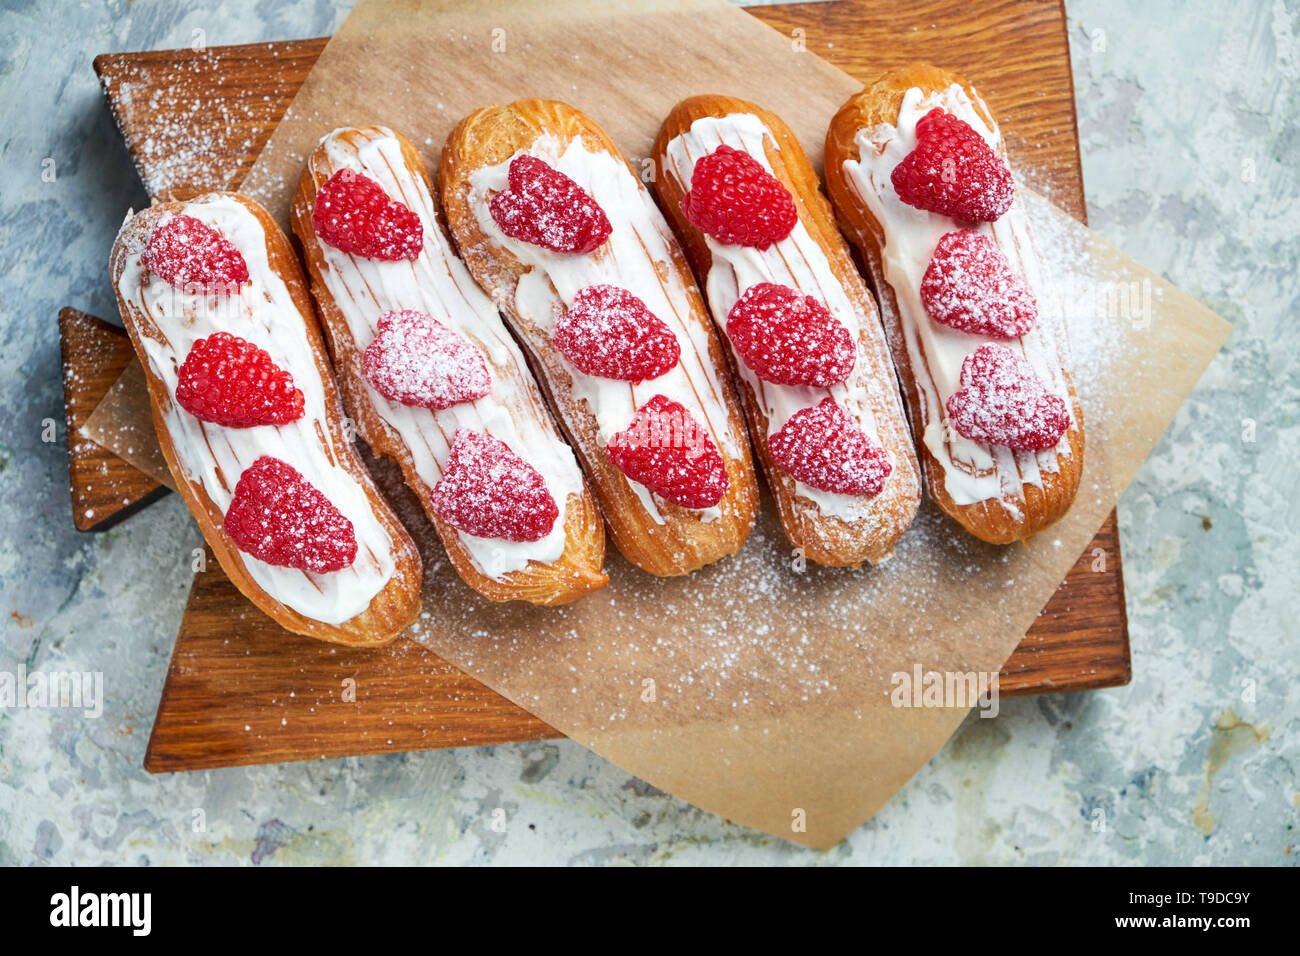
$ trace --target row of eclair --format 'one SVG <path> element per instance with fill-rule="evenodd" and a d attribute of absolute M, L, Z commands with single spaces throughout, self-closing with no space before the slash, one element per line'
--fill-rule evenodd
<path fill-rule="evenodd" d="M 653 148 L 655 199 L 606 134 L 587 116 L 560 101 L 525 100 L 475 111 L 455 128 L 441 156 L 436 193 L 420 155 L 401 134 L 380 126 L 334 130 L 321 141 L 304 168 L 290 214 L 310 279 L 310 293 L 291 243 L 256 203 L 229 192 L 155 205 L 125 222 L 110 263 L 120 309 L 147 376 L 160 445 L 182 493 L 224 569 L 241 591 L 286 628 L 344 644 L 390 641 L 418 614 L 422 567 L 417 549 L 373 483 L 351 440 L 353 428 L 376 453 L 396 460 L 465 583 L 490 599 L 562 605 L 604 585 L 604 528 L 630 562 L 656 575 L 683 574 L 740 550 L 759 508 L 753 447 L 792 545 L 813 562 L 842 567 L 885 559 L 918 510 L 922 473 L 936 503 L 978 537 L 997 544 L 1026 538 L 1068 510 L 1082 472 L 1083 420 L 1063 357 L 1059 316 L 1039 317 L 1041 277 L 999 132 L 981 98 L 955 75 L 920 65 L 889 73 L 844 105 L 827 133 L 826 180 L 834 211 L 796 137 L 779 117 L 743 100 L 704 95 L 681 102 L 666 119 Z M 879 282 L 879 312 L 836 225 L 836 216 Z"/>

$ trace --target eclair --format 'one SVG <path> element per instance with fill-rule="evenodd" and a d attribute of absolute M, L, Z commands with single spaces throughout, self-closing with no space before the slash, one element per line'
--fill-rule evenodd
<path fill-rule="evenodd" d="M 302 173 L 291 213 L 293 230 L 301 242 L 346 407 L 363 439 L 378 453 L 393 458 L 436 529 L 457 572 L 474 590 L 495 601 L 520 600 L 547 606 L 568 603 L 604 585 L 604 532 L 599 510 L 573 454 L 559 432 L 523 356 L 490 299 L 480 290 L 442 231 L 426 168 L 409 140 L 386 127 L 339 128 L 322 138 Z"/>
<path fill-rule="evenodd" d="M 306 285 L 289 241 L 261 206 L 237 194 L 219 192 L 153 206 L 125 221 L 112 250 L 110 267 L 122 319 L 145 371 L 159 444 L 179 491 L 228 577 L 253 603 L 290 631 L 342 644 L 375 646 L 392 640 L 419 614 L 422 567 L 417 549 L 372 482 L 345 428 L 344 415 Z"/>
<path fill-rule="evenodd" d="M 532 99 L 478 110 L 458 123 L 443 152 L 437 180 L 450 231 L 471 272 L 500 308 L 524 347 L 563 428 L 593 486 L 615 544 L 633 564 L 656 575 L 683 574 L 738 551 L 753 525 L 758 495 L 743 422 L 721 348 L 681 250 L 650 195 L 608 136 L 589 117 L 561 102 Z"/>
<path fill-rule="evenodd" d="M 779 117 L 749 102 L 724 96 L 702 95 L 680 102 L 662 124 L 654 148 L 656 190 L 703 285 L 715 324 L 730 348 L 729 354 L 753 441 L 790 542 L 810 560 L 829 566 L 853 566 L 885 560 L 913 519 L 921 498 L 919 472 L 892 364 L 875 304 L 854 264 L 808 158 L 791 130 Z"/>
<path fill-rule="evenodd" d="M 914 436 L 930 495 L 940 508 L 980 539 L 997 544 L 1023 540 L 1062 517 L 1073 502 L 1083 469 L 1084 433 L 1082 411 L 1068 368 L 1063 316 L 1043 295 L 1046 284 L 998 127 L 982 99 L 967 82 L 947 71 L 923 63 L 890 71 L 849 100 L 833 118 L 826 140 L 825 169 L 828 191 L 844 231 L 859 248 L 879 294 L 887 334 L 909 408 Z"/>

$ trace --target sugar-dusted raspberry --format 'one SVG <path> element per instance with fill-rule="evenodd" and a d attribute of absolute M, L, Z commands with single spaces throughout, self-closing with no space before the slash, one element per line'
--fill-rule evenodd
<path fill-rule="evenodd" d="M 312 217 L 313 228 L 320 239 L 343 252 L 364 258 L 392 261 L 417 259 L 423 247 L 423 225 L 418 215 L 403 203 L 390 198 L 376 181 L 350 168 L 337 170 L 318 190 Z"/>
<path fill-rule="evenodd" d="M 173 286 L 189 294 L 228 295 L 236 294 L 249 279 L 247 264 L 237 248 L 213 228 L 195 217 L 183 213 L 162 216 L 151 231 L 141 262 L 150 273 L 157 275 Z"/>
<path fill-rule="evenodd" d="M 1046 389 L 1029 364 L 1004 346 L 985 343 L 964 359 L 960 379 L 960 388 L 949 397 L 946 406 L 953 428 L 962 436 L 981 443 L 1005 446 L 1017 450 L 1046 450 L 1054 447 L 1069 427 L 1070 415 L 1064 400 Z"/>
<path fill-rule="evenodd" d="M 790 235 L 798 220 L 797 208 L 788 190 L 774 175 L 749 154 L 722 144 L 712 153 L 696 162 L 692 175 L 691 187 L 682 201 L 682 210 L 686 218 L 697 228 L 720 243 L 765 249 Z"/>
<path fill-rule="evenodd" d="M 295 385 L 291 374 L 275 364 L 267 352 L 246 340 L 225 332 L 219 332 L 195 342 L 179 369 L 175 398 L 180 406 L 200 420 L 232 428 L 244 428 L 268 425 L 284 425 L 301 417 L 304 412 L 304 395 Z"/>
<path fill-rule="evenodd" d="M 440 519 L 461 531 L 475 536 L 519 542 L 537 541 L 549 534 L 559 514 L 559 510 L 540 473 L 502 441 L 480 432 L 461 427 L 456 431 L 446 466 L 432 493 L 432 505 Z"/>
<path fill-rule="evenodd" d="M 575 367 L 584 373 L 611 379 L 636 382 L 656 378 L 676 365 L 680 356 L 680 346 L 675 336 L 666 324 L 649 309 L 641 299 L 626 289 L 606 284 L 598 284 L 580 290 L 563 316 L 557 322 L 552 336 L 556 347 Z"/>
<path fill-rule="evenodd" d="M 513 159 L 509 167 L 507 188 L 495 194 L 489 202 L 489 211 L 494 221 L 507 236 L 557 252 L 583 254 L 592 252 L 606 241 L 612 230 L 609 220 L 597 201 L 568 176 L 533 155 L 521 154 Z"/>
<path fill-rule="evenodd" d="M 891 181 L 898 196 L 904 203 L 965 222 L 988 222 L 997 220 L 1010 206 L 1014 197 L 1014 183 L 1008 167 L 977 131 L 964 121 L 936 107 L 919 119 L 916 127 L 917 145 L 891 172 Z"/>
<path fill-rule="evenodd" d="M 820 404 L 794 412 L 782 427 L 768 438 L 768 449 L 775 463 L 798 481 L 817 489 L 847 495 L 872 496 L 880 493 L 892 468 L 885 451 L 871 440 L 841 405 L 828 396 Z"/>
<path fill-rule="evenodd" d="M 616 466 L 629 478 L 642 484 L 665 499 L 687 508 L 702 509 L 717 505 L 727 490 L 729 479 L 722 456 L 708 433 L 681 404 L 658 393 L 639 408 L 633 420 L 626 429 L 611 436 L 607 444 L 607 453 Z"/>
<path fill-rule="evenodd" d="M 758 378 L 776 384 L 828 387 L 845 381 L 855 364 L 855 347 L 848 330 L 820 301 L 781 284 L 762 282 L 748 288 L 731 309 L 726 322 L 727 334 L 737 353 Z"/>
<path fill-rule="evenodd" d="M 239 476 L 232 501 L 225 515 L 224 530 L 241 551 L 269 564 L 320 574 L 336 571 L 349 567 L 355 559 L 357 548 L 353 525 L 328 499 L 293 467 L 280 459 L 265 455 L 258 458 Z"/>
<path fill-rule="evenodd" d="M 491 378 L 482 353 L 466 338 L 422 312 L 414 310 L 390 310 L 380 315 L 376 335 L 363 354 L 363 376 L 381 395 L 400 404 L 439 410 L 483 397 L 491 389 Z"/>
<path fill-rule="evenodd" d="M 940 240 L 922 280 L 919 294 L 931 319 L 961 331 L 989 337 L 1013 338 L 1023 335 L 1031 329 L 1037 318 L 1036 300 L 1027 283 L 1012 271 L 1000 248 L 993 240 L 975 231 L 962 229 L 947 233 Z"/>

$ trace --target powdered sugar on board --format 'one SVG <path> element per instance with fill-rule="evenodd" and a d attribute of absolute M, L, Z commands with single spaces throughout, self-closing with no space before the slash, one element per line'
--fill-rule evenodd
<path fill-rule="evenodd" d="M 154 63 L 152 54 L 104 55 L 95 64 L 108 102 L 150 196 L 163 199 L 186 198 L 205 191 L 238 188 L 283 112 L 287 95 L 308 72 L 321 46 L 317 41 L 264 44 L 274 52 L 284 72 L 275 74 L 250 68 L 241 48 L 211 48 L 195 51 L 178 63 L 176 51 L 168 51 Z"/>

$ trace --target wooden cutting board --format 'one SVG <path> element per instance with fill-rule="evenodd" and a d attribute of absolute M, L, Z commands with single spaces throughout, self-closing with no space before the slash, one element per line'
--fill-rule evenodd
<path fill-rule="evenodd" d="M 206 568 L 195 576 L 144 765 L 153 772 L 529 740 L 559 736 L 558 732 L 413 642 L 403 640 L 383 650 L 348 650 L 288 634 L 242 598 L 209 555 Z M 1033 184 L 1082 221 L 1085 217 L 1065 19 L 1059 3 L 1019 0 L 974 6 L 954 0 L 900 4 L 887 0 L 753 7 L 748 12 L 860 79 L 913 59 L 936 59 L 975 80 L 1003 123 L 1013 160 Z M 210 49 L 103 55 L 94 60 L 103 88 L 146 186 L 156 198 L 183 198 L 210 189 L 237 188 L 327 41 L 320 39 Z M 1129 681 L 1130 665 L 1118 535 L 1113 512 L 1001 672 L 1003 695 L 1121 685 Z M 112 382 L 107 370 L 123 359 L 123 334 L 84 317 L 64 322 L 68 422 L 82 421 Z M 156 484 L 90 443 L 69 441 L 74 505 L 83 515 L 91 498 L 121 510 L 158 491 Z M 83 347 L 90 327 L 102 348 Z M 69 335 L 79 336 L 82 348 L 69 348 Z"/>

